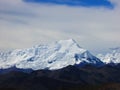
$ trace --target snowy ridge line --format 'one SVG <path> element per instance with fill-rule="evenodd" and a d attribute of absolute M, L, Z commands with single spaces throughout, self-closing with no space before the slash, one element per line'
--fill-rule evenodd
<path fill-rule="evenodd" d="M 32 70 L 45 69 L 54 70 L 63 68 L 70 65 L 92 64 L 97 65 L 103 64 L 103 62 L 99 59 L 93 55 L 87 50 L 82 48 L 77 44 L 75 40 L 71 39 L 67 39 L 69 40 L 62 40 L 52 43 L 45 45 L 37 45 L 33 47 L 25 49 L 18 49 L 8 52 L 4 53 L 0 53 L 0 69 L 5 69 L 13 67 L 15 67 L 19 69 L 34 69 Z"/>
<path fill-rule="evenodd" d="M 102 54 L 98 54 L 97 57 L 101 59 L 105 64 L 119 64 L 120 62 L 120 47 L 116 47 L 118 48 L 110 48 L 111 52 L 104 55 Z"/>

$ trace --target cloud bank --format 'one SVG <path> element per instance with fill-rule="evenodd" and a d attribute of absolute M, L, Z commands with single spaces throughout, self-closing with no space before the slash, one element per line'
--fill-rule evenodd
<path fill-rule="evenodd" d="M 102 6 L 98 7 L 94 6 L 94 7 L 75 6 L 75 7 L 63 4 L 62 5 L 54 4 L 33 3 L 29 3 L 22 0 L 0 0 L 0 48 L 3 49 L 18 48 L 22 48 L 31 47 L 31 46 L 39 43 L 43 43 L 50 42 L 62 39 L 67 39 L 72 38 L 76 40 L 80 45 L 81 46 L 90 50 L 94 53 L 104 52 L 106 48 L 119 46 L 120 44 L 120 27 L 119 22 L 120 24 L 120 17 L 119 19 L 120 12 L 119 7 L 120 9 L 120 4 L 119 0 L 110 0 L 111 4 L 112 4 L 116 5 L 112 9 Z"/>

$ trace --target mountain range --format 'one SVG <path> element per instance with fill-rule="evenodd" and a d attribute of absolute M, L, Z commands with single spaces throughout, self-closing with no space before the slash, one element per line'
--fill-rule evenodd
<path fill-rule="evenodd" d="M 102 60 L 103 63 L 108 64 L 116 64 L 120 63 L 120 47 L 116 47 L 118 48 L 110 48 L 111 51 L 108 53 L 104 55 L 103 54 L 99 54 L 98 57 L 98 58 Z"/>
<path fill-rule="evenodd" d="M 120 78 L 119 80 L 120 72 L 120 47 L 115 48 L 111 48 L 111 52 L 110 52 L 106 54 L 100 54 L 96 56 L 92 55 L 89 51 L 81 47 L 77 44 L 75 40 L 71 39 L 67 40 L 62 40 L 44 45 L 37 45 L 30 48 L 24 49 L 16 49 L 11 51 L 3 52 L 0 53 L 0 90 L 120 90 Z"/>
<path fill-rule="evenodd" d="M 114 66 L 108 65 L 102 67 L 98 67 L 91 65 L 86 65 L 82 67 L 78 67 L 74 66 L 71 65 L 58 70 L 40 70 L 32 71 L 31 73 L 27 73 L 18 71 L 12 71 L 7 73 L 1 74 L 0 75 L 0 90 L 120 90 L 120 66 L 119 64 Z"/>
<path fill-rule="evenodd" d="M 67 40 L 62 40 L 45 45 L 38 45 L 31 47 L 33 48 L 22 49 L 18 49 L 11 51 L 2 53 L 1 51 L 0 56 L 0 69 L 6 69 L 10 68 L 15 67 L 19 69 L 30 69 L 34 70 L 45 69 L 54 70 L 63 68 L 70 65 L 77 65 L 81 66 L 87 64 L 100 65 L 105 64 L 102 61 L 90 53 L 88 50 L 84 49 L 77 44 L 75 40 L 71 39 Z"/>

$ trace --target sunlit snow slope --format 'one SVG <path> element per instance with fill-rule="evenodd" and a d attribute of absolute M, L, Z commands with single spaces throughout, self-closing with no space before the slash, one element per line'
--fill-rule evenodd
<path fill-rule="evenodd" d="M 51 70 L 58 69 L 65 67 L 69 65 L 76 65 L 84 63 L 97 64 L 102 64 L 102 63 L 99 59 L 94 56 L 88 51 L 80 47 L 73 39 L 68 39 L 70 40 L 62 40 L 52 43 L 51 43 L 47 45 L 37 45 L 31 48 L 25 49 L 17 49 L 9 52 L 1 53 L 0 54 L 0 69 L 5 69 L 13 67 L 25 69 L 31 69 L 35 70 L 42 69 L 47 69 Z"/>
<path fill-rule="evenodd" d="M 100 54 L 98 55 L 98 59 L 99 58 L 106 64 L 116 64 L 120 63 L 120 47 L 116 47 L 118 48 L 111 48 L 111 52 L 104 55 Z"/>

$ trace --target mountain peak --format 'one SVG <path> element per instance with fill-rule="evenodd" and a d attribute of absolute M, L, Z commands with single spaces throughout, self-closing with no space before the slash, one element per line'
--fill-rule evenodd
<path fill-rule="evenodd" d="M 98 56 L 104 63 L 109 64 L 116 64 L 120 63 L 120 47 L 115 47 L 117 48 L 110 48 L 111 52 L 104 54 L 106 55 L 99 54 Z"/>
<path fill-rule="evenodd" d="M 75 40 L 71 38 L 72 39 L 60 40 L 60 42 L 67 42 L 76 43 L 76 41 Z"/>
<path fill-rule="evenodd" d="M 67 47 L 76 46 L 77 48 L 81 48 L 77 42 L 73 39 L 69 39 L 65 40 L 61 40 L 57 42 L 62 45 Z"/>
<path fill-rule="evenodd" d="M 9 68 L 13 67 L 25 69 L 31 69 L 35 70 L 42 69 L 48 69 L 52 70 L 56 69 L 60 69 L 67 66 L 71 65 L 82 64 L 96 64 L 101 63 L 101 61 L 86 50 L 80 47 L 79 46 L 76 42 L 76 41 L 72 39 L 67 39 L 69 40 L 61 40 L 54 43 L 51 43 L 47 45 L 40 45 L 30 48 L 24 49 L 20 49 L 14 50 L 9 53 L 5 53 L 2 55 L 0 55 L 0 68 Z"/>
<path fill-rule="evenodd" d="M 58 43 L 60 43 L 63 44 L 61 43 L 66 44 L 64 43 L 69 44 L 77 44 L 75 40 L 73 39 L 69 39 L 65 40 L 59 40 Z"/>
<path fill-rule="evenodd" d="M 115 47 L 117 48 L 110 48 L 111 51 L 112 49 L 112 53 L 120 53 L 120 47 Z"/>

